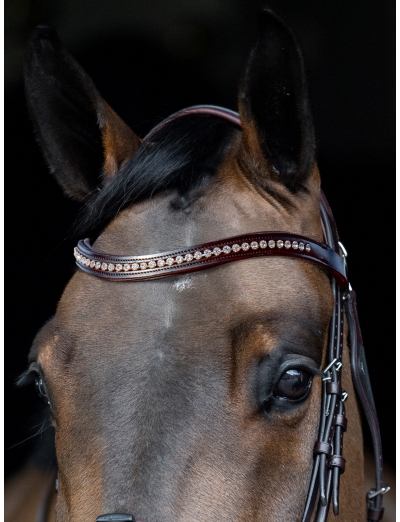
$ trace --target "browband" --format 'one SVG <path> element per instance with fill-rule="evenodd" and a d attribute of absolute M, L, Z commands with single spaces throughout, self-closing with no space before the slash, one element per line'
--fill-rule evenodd
<path fill-rule="evenodd" d="M 346 314 L 349 331 L 351 354 L 351 369 L 354 386 L 371 430 L 376 464 L 376 486 L 367 493 L 367 521 L 381 521 L 384 511 L 381 497 L 391 488 L 383 486 L 383 461 L 379 426 L 370 383 L 357 313 L 355 293 L 348 282 L 346 261 L 347 253 L 340 242 L 332 212 L 325 197 L 321 191 L 321 218 L 325 242 L 320 242 L 304 236 L 287 232 L 259 232 L 246 234 L 156 254 L 135 256 L 106 254 L 93 249 L 90 239 L 81 240 L 74 250 L 77 266 L 89 274 L 111 281 L 143 281 L 194 272 L 231 262 L 254 257 L 277 256 L 299 258 L 315 263 L 329 270 L 332 276 L 331 286 L 335 302 L 330 328 L 327 362 L 324 372 L 320 422 L 318 439 L 314 447 L 314 463 L 302 522 L 309 522 L 314 515 L 315 522 L 325 522 L 328 516 L 329 506 L 332 501 L 334 515 L 339 514 L 339 492 L 340 476 L 345 470 L 345 460 L 342 455 L 343 435 L 347 428 L 345 405 L 347 394 L 341 387 L 342 354 L 344 338 L 344 314 Z M 176 118 L 192 114 L 207 114 L 222 118 L 241 128 L 239 115 L 232 111 L 214 106 L 195 106 L 178 112 L 163 121 L 146 136 L 145 140 L 149 140 L 160 128 Z"/>
<path fill-rule="evenodd" d="M 250 234 L 245 234 L 190 247 L 151 255 L 133 256 L 112 255 L 96 251 L 91 245 L 90 239 L 80 240 L 74 252 L 78 266 L 84 271 L 102 278 L 115 281 L 138 281 L 178 275 L 196 271 L 226 263 L 254 257 L 270 256 L 296 257 L 310 261 L 328 268 L 341 288 L 346 288 L 348 284 L 344 259 L 325 243 L 315 241 L 307 237 L 287 232 L 259 232 Z"/>

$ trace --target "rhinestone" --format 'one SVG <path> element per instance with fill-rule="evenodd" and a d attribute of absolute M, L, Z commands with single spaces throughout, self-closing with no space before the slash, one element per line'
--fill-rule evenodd
<path fill-rule="evenodd" d="M 238 252 L 239 251 L 241 247 L 237 244 L 235 244 L 232 246 L 232 249 L 234 252 Z"/>
<path fill-rule="evenodd" d="M 162 259 L 158 260 L 157 263 L 158 267 L 163 267 L 165 265 L 165 261 Z"/>
<path fill-rule="evenodd" d="M 79 254 L 77 254 L 76 259 L 79 263 L 81 260 L 81 255 Z"/>
<path fill-rule="evenodd" d="M 95 265 L 96 263 L 93 259 L 90 263 L 90 266 L 92 269 Z"/>
<path fill-rule="evenodd" d="M 293 241 L 292 244 L 292 248 L 296 250 L 298 249 L 298 245 L 299 246 L 297 241 Z"/>
<path fill-rule="evenodd" d="M 107 263 L 102 263 L 101 268 L 103 271 L 106 271 L 108 267 Z"/>
<path fill-rule="evenodd" d="M 286 249 L 292 248 L 291 247 L 291 242 L 288 240 L 286 240 L 284 245 Z"/>
<path fill-rule="evenodd" d="M 136 271 L 137 270 L 139 269 L 139 264 L 137 263 L 133 263 L 131 266 L 132 270 Z"/>
<path fill-rule="evenodd" d="M 311 251 L 311 247 L 310 244 L 306 244 L 306 247 L 305 248 L 307 252 L 310 252 Z"/>
<path fill-rule="evenodd" d="M 300 242 L 299 245 L 299 250 L 302 251 L 303 251 L 305 247 L 303 242 Z"/>
<path fill-rule="evenodd" d="M 179 255 L 177 255 L 175 261 L 176 259 L 176 263 L 181 264 L 184 260 L 183 256 Z"/>
<path fill-rule="evenodd" d="M 124 264 L 123 266 L 123 270 L 127 272 L 128 271 L 130 270 L 130 264 Z"/>
<path fill-rule="evenodd" d="M 185 261 L 189 262 L 193 260 L 194 256 L 192 254 L 188 253 L 185 257 Z"/>
<path fill-rule="evenodd" d="M 213 254 L 216 256 L 219 256 L 220 255 L 222 251 L 219 247 L 215 247 L 213 250 Z"/>
<path fill-rule="evenodd" d="M 85 262 L 86 258 L 83 256 L 81 256 L 79 260 L 81 264 L 85 264 Z"/>
<path fill-rule="evenodd" d="M 121 271 L 123 267 L 122 264 L 117 264 L 115 267 L 116 271 Z"/>
<path fill-rule="evenodd" d="M 86 266 L 88 266 L 89 268 L 91 261 L 91 259 L 86 259 Z"/>
<path fill-rule="evenodd" d="M 250 243 L 252 244 L 250 245 L 253 250 L 254 250 L 258 249 L 259 245 L 258 246 L 258 242 L 254 241 Z"/>
<path fill-rule="evenodd" d="M 155 268 L 156 266 L 156 262 L 153 260 L 152 260 L 148 262 L 148 267 L 151 268 Z"/>
<path fill-rule="evenodd" d="M 276 243 L 275 242 L 274 240 L 270 240 L 268 243 L 269 248 L 275 248 Z"/>
<path fill-rule="evenodd" d="M 141 262 L 140 265 L 140 269 L 143 270 L 147 269 L 147 262 Z"/>
<path fill-rule="evenodd" d="M 222 249 L 225 254 L 229 254 L 231 251 L 231 247 L 227 245 L 222 248 L 224 249 Z"/>
<path fill-rule="evenodd" d="M 212 253 L 211 250 L 207 249 L 205 250 L 204 251 L 203 255 L 207 258 L 211 257 Z"/>
<path fill-rule="evenodd" d="M 109 264 L 108 265 L 108 269 L 109 271 L 113 271 L 115 267 L 115 265 L 111 263 Z"/>
<path fill-rule="evenodd" d="M 265 240 L 261 240 L 259 244 L 260 247 L 264 249 L 267 247 L 267 242 Z"/>
<path fill-rule="evenodd" d="M 249 250 L 250 246 L 248 243 L 243 243 L 241 246 L 242 250 L 246 251 Z"/>
<path fill-rule="evenodd" d="M 95 263 L 95 267 L 96 269 L 100 269 L 101 268 L 101 264 L 99 261 Z"/>
<path fill-rule="evenodd" d="M 199 251 L 196 251 L 194 255 L 195 258 L 197 259 L 201 259 L 202 255 L 203 254 Z"/>
<path fill-rule="evenodd" d="M 171 258 L 167 258 L 166 263 L 167 265 L 172 266 L 174 263 L 174 259 L 170 257 Z"/>

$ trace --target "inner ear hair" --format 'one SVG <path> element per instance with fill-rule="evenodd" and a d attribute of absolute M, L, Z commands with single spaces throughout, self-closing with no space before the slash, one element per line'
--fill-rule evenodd
<path fill-rule="evenodd" d="M 142 141 L 124 122 L 105 101 L 101 99 L 102 104 L 99 116 L 104 155 L 103 176 L 107 180 L 118 172 L 134 154 L 140 146 Z"/>

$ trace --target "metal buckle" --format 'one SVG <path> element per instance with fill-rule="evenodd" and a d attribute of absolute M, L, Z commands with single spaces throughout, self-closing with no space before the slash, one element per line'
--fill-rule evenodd
<path fill-rule="evenodd" d="M 348 393 L 344 391 L 343 390 L 341 400 L 344 404 L 346 402 L 348 397 Z"/>
<path fill-rule="evenodd" d="M 328 372 L 331 368 L 337 361 L 337 358 L 334 358 L 329 364 L 323 371 L 324 374 Z"/>
<path fill-rule="evenodd" d="M 377 491 L 371 489 L 367 494 L 368 499 L 371 499 L 379 495 L 383 495 L 385 494 L 391 489 L 390 486 L 386 486 Z"/>

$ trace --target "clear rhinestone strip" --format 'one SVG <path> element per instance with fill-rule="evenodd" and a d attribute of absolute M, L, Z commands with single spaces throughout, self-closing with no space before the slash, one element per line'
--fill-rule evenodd
<path fill-rule="evenodd" d="M 250 244 L 245 242 L 240 245 L 236 243 L 230 245 L 224 244 L 219 247 L 215 247 L 211 250 L 207 248 L 186 253 L 179 254 L 174 257 L 170 256 L 156 260 L 141 260 L 137 262 L 129 263 L 108 263 L 86 257 L 80 253 L 77 247 L 74 248 L 74 255 L 78 263 L 96 270 L 107 272 L 131 272 L 152 270 L 156 268 L 170 267 L 176 264 L 180 265 L 182 264 L 199 261 L 203 258 L 209 259 L 213 256 L 228 255 L 232 253 L 237 253 L 241 251 L 246 252 L 250 250 L 267 249 L 265 248 L 274 249 L 275 247 L 310 252 L 312 249 L 310 244 L 296 241 L 282 240 L 269 240 L 263 239 L 258 242 L 253 240 Z"/>

